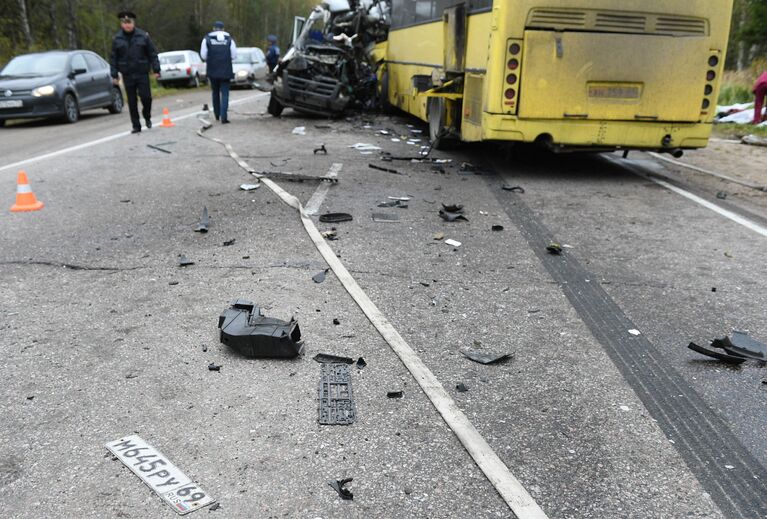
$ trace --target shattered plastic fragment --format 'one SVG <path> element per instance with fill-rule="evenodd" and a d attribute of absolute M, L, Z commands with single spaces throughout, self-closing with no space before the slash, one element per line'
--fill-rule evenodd
<path fill-rule="evenodd" d="M 195 264 L 195 262 L 188 259 L 184 254 L 179 254 L 178 264 L 181 268 L 182 267 L 190 266 Z"/>
<path fill-rule="evenodd" d="M 702 354 L 722 361 L 731 364 L 741 364 L 747 360 L 743 357 L 722 353 L 700 346 L 690 341 L 688 348 L 692 350 Z"/>
<path fill-rule="evenodd" d="M 767 345 L 761 343 L 753 339 L 743 332 L 733 331 L 731 337 L 727 337 L 713 341 L 711 345 L 715 347 L 723 348 L 729 354 L 760 361 L 767 362 Z"/>
<path fill-rule="evenodd" d="M 439 216 L 444 220 L 448 222 L 453 222 L 458 220 L 469 221 L 463 214 L 454 212 L 450 212 L 446 210 L 442 209 L 439 212 Z"/>
<path fill-rule="evenodd" d="M 233 239 L 225 241 L 224 241 L 222 245 L 225 246 L 230 246 L 234 244 L 236 240 L 234 237 Z"/>
<path fill-rule="evenodd" d="M 463 383 L 460 383 L 456 385 L 456 390 L 459 392 L 466 392 L 468 391 L 468 387 Z"/>
<path fill-rule="evenodd" d="M 320 283 L 324 282 L 327 272 L 331 269 L 326 269 L 322 271 L 313 276 L 312 279 L 315 283 Z"/>
<path fill-rule="evenodd" d="M 395 214 L 383 213 L 373 213 L 372 216 L 373 221 L 381 223 L 391 223 L 399 221 L 399 216 Z"/>
<path fill-rule="evenodd" d="M 328 213 L 320 216 L 318 221 L 325 223 L 337 223 L 341 222 L 352 221 L 353 217 L 347 213 Z"/>
<path fill-rule="evenodd" d="M 562 246 L 560 244 L 556 243 L 551 243 L 550 245 L 546 247 L 546 249 L 549 254 L 556 255 L 561 255 L 563 250 Z"/>
<path fill-rule="evenodd" d="M 444 241 L 444 243 L 454 247 L 459 247 L 462 245 L 461 242 L 452 239 L 448 239 Z"/>
<path fill-rule="evenodd" d="M 287 322 L 279 319 L 262 316 L 259 307 L 252 302 L 242 299 L 236 299 L 219 317 L 220 341 L 236 350 L 245 356 L 257 358 L 291 358 L 300 355 L 303 351 L 303 343 L 299 326 L 294 318 Z"/>
<path fill-rule="evenodd" d="M 381 150 L 381 148 L 377 146 L 371 144 L 365 143 L 357 143 L 348 147 L 352 148 L 358 151 L 366 152 L 375 151 Z"/>
<path fill-rule="evenodd" d="M 504 229 L 505 228 L 501 225 L 492 225 L 491 228 L 492 231 L 503 231 Z"/>
<path fill-rule="evenodd" d="M 369 168 L 394 174 L 401 175 L 402 175 L 402 173 L 396 170 L 388 168 L 382 167 L 376 165 L 371 163 L 370 165 L 369 163 Z"/>
<path fill-rule="evenodd" d="M 363 357 L 359 357 L 356 363 L 356 365 L 358 369 L 362 369 L 367 366 L 367 364 Z"/>
<path fill-rule="evenodd" d="M 261 184 L 242 184 L 238 187 L 242 190 L 247 191 L 251 191 L 259 188 Z"/>
<path fill-rule="evenodd" d="M 198 232 L 204 233 L 208 232 L 208 227 L 210 223 L 207 207 L 205 205 L 204 207 L 200 223 L 197 226 L 193 231 Z"/>
<path fill-rule="evenodd" d="M 400 399 L 404 397 L 404 393 L 401 389 L 396 391 L 391 391 L 387 392 L 387 398 L 394 399 Z"/>
<path fill-rule="evenodd" d="M 353 500 L 353 493 L 349 490 L 343 487 L 349 482 L 353 481 L 353 478 L 347 478 L 345 479 L 332 481 L 328 481 L 328 483 L 339 495 L 343 500 Z"/>
<path fill-rule="evenodd" d="M 353 393 L 351 381 L 351 372 L 348 364 L 330 363 L 322 363 L 321 368 L 321 378 L 319 386 L 319 425 L 351 425 L 356 419 L 356 410 L 353 398 Z"/>
<path fill-rule="evenodd" d="M 471 360 L 483 364 L 493 364 L 512 357 L 512 355 L 507 353 L 499 354 L 491 353 L 487 353 L 475 350 L 463 349 L 459 351 L 465 356 Z"/>
<path fill-rule="evenodd" d="M 306 135 L 306 128 L 303 126 L 298 126 L 300 127 L 296 127 L 292 130 L 292 134 L 297 135 Z"/>
<path fill-rule="evenodd" d="M 641 333 L 639 330 L 635 329 L 631 329 L 627 331 L 629 332 L 628 333 L 634 336 L 638 336 L 642 334 Z"/>
<path fill-rule="evenodd" d="M 512 186 L 508 184 L 504 184 L 501 189 L 512 192 L 525 193 L 525 191 L 523 187 L 519 186 Z"/>
<path fill-rule="evenodd" d="M 353 364 L 354 360 L 351 358 L 321 353 L 319 353 L 312 358 L 319 363 L 336 363 Z"/>
<path fill-rule="evenodd" d="M 319 148 L 315 148 L 313 151 L 313 154 L 317 155 L 315 154 L 321 153 L 325 155 L 329 154 L 328 153 L 326 148 L 324 144 L 321 144 Z"/>
<path fill-rule="evenodd" d="M 208 366 L 209 371 L 216 371 L 220 372 L 221 365 L 217 365 L 214 363 L 210 363 Z"/>

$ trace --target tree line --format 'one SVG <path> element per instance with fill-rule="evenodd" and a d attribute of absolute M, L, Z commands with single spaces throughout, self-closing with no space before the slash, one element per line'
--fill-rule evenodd
<path fill-rule="evenodd" d="M 119 29 L 118 12 L 126 8 L 137 14 L 137 26 L 149 32 L 159 51 L 187 49 L 198 50 L 203 36 L 211 30 L 214 21 L 222 20 L 239 46 L 251 46 L 266 47 L 266 36 L 274 33 L 283 49 L 287 47 L 292 34 L 294 16 L 306 16 L 318 0 L 0 0 L 0 67 L 17 54 L 44 50 L 81 48 L 93 50 L 107 59 L 111 50 L 112 37 Z"/>
<path fill-rule="evenodd" d="M 749 68 L 755 62 L 763 66 L 767 56 L 767 0 L 734 0 L 733 12 L 727 60 L 726 64 L 728 68 L 740 71 Z"/>

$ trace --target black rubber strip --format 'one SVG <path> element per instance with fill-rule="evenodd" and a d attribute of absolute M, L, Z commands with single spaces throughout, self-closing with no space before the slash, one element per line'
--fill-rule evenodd
<path fill-rule="evenodd" d="M 497 180 L 488 179 L 488 183 L 506 212 L 519 229 L 550 275 L 557 283 L 590 331 L 605 350 L 622 375 L 679 453 L 702 486 L 727 518 L 764 518 L 767 514 L 767 471 L 734 434 L 724 419 L 711 409 L 702 398 L 682 377 L 646 337 L 629 335 L 628 330 L 638 328 L 598 283 L 585 281 L 600 279 L 585 269 L 569 251 L 560 256 L 551 255 L 546 252 L 547 245 L 557 240 L 519 195 L 502 190 Z"/>

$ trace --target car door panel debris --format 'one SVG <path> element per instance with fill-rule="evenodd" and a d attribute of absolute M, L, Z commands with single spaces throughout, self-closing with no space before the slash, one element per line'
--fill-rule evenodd
<path fill-rule="evenodd" d="M 197 226 L 194 230 L 195 232 L 206 233 L 208 232 L 208 226 L 210 225 L 210 221 L 207 208 L 208 207 L 204 206 L 200 223 Z"/>
<path fill-rule="evenodd" d="M 294 358 L 303 352 L 304 347 L 299 326 L 296 320 L 292 318 L 289 322 L 261 315 L 260 308 L 250 301 L 242 299 L 236 299 L 219 317 L 220 341 L 247 357 L 258 358 Z"/>
<path fill-rule="evenodd" d="M 493 364 L 511 358 L 511 354 L 505 353 L 498 354 L 496 353 L 490 353 L 467 349 L 463 349 L 459 351 L 466 357 L 475 362 L 483 364 Z"/>
<path fill-rule="evenodd" d="M 333 363 L 321 363 L 321 377 L 319 387 L 319 425 L 351 425 L 356 419 L 356 408 L 354 403 L 350 368 L 349 364 Z"/>
<path fill-rule="evenodd" d="M 349 490 L 343 487 L 348 483 L 352 482 L 354 478 L 348 478 L 340 480 L 332 480 L 327 482 L 339 495 L 343 500 L 353 500 L 353 493 Z"/>

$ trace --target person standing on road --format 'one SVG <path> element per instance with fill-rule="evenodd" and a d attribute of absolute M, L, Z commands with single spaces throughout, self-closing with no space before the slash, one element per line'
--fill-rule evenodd
<path fill-rule="evenodd" d="M 132 133 L 138 133 L 142 130 L 138 110 L 138 101 L 137 97 L 141 97 L 142 113 L 148 129 L 152 127 L 151 118 L 152 97 L 148 74 L 152 70 L 158 78 L 160 74 L 160 66 L 156 49 L 147 32 L 140 29 L 135 26 L 136 15 L 129 11 L 123 11 L 118 14 L 122 28 L 113 38 L 110 66 L 112 81 L 115 85 L 119 83 L 118 74 L 121 74 L 128 99 L 129 111 L 132 124 Z"/>
<path fill-rule="evenodd" d="M 277 45 L 277 37 L 274 35 L 268 35 L 267 38 L 268 43 L 268 47 L 266 57 L 266 61 L 269 68 L 269 73 L 273 72 L 279 61 L 280 55 L 280 49 Z"/>
<path fill-rule="evenodd" d="M 232 61 L 237 57 L 237 50 L 235 42 L 229 33 L 224 31 L 224 22 L 216 21 L 213 25 L 213 31 L 207 34 L 202 40 L 200 54 L 203 60 L 207 61 L 207 76 L 211 85 L 214 114 L 216 120 L 220 119 L 222 124 L 228 124 L 228 105 L 230 82 L 234 75 Z"/>
<path fill-rule="evenodd" d="M 753 124 L 757 125 L 764 121 L 767 121 L 767 115 L 763 116 L 762 111 L 763 106 L 766 104 L 767 96 L 767 71 L 765 71 L 757 80 L 754 86 L 753 92 L 755 95 L 755 104 Z"/>

